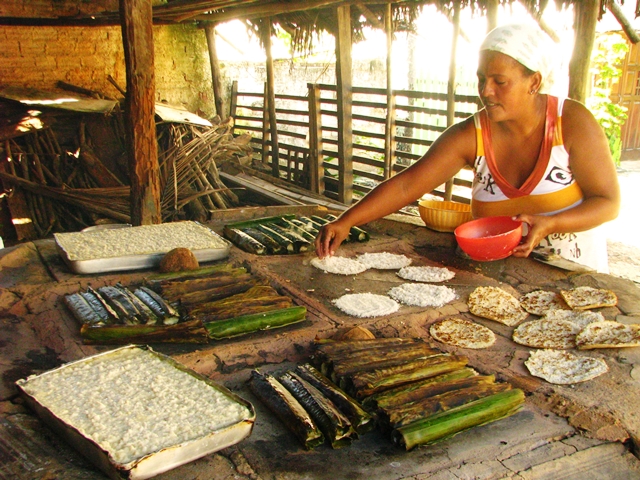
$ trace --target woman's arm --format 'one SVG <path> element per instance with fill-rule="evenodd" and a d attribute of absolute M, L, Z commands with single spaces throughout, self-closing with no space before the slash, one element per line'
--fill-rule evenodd
<path fill-rule="evenodd" d="M 620 191 L 615 166 L 611 157 L 607 139 L 600 125 L 584 105 L 571 100 L 566 100 L 563 108 L 562 123 L 562 130 L 564 145 L 569 155 L 570 166 L 574 177 L 583 192 L 584 200 L 580 205 L 555 215 L 547 216 L 520 215 L 516 218 L 529 224 L 530 230 L 525 242 L 514 250 L 514 256 L 526 256 L 550 233 L 568 233 L 588 230 L 616 218 L 620 208 Z"/>
<path fill-rule="evenodd" d="M 380 184 L 361 200 L 342 214 L 337 220 L 326 225 L 320 231 L 315 241 L 317 255 L 321 258 L 334 254 L 338 247 L 347 236 L 351 227 L 361 225 L 395 212 L 449 180 L 466 164 L 472 165 L 476 146 L 474 120 L 470 118 L 447 129 L 433 144 L 422 158 L 409 168 Z"/>

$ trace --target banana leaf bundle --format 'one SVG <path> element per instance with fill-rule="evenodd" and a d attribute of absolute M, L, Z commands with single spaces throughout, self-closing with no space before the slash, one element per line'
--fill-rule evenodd
<path fill-rule="evenodd" d="M 223 236 L 229 240 L 235 245 L 247 252 L 258 255 L 263 255 L 268 253 L 267 247 L 256 239 L 244 232 L 238 229 L 225 227 L 223 230 Z"/>
<path fill-rule="evenodd" d="M 365 231 L 357 226 L 353 226 L 350 230 L 350 238 L 359 242 L 364 242 L 370 240 L 370 235 Z M 328 213 L 325 217 L 327 220 L 332 221 L 337 220 L 337 216 Z"/>
<path fill-rule="evenodd" d="M 355 433 L 355 431 L 347 417 L 337 408 L 335 404 L 321 393 L 318 389 L 292 371 L 280 375 L 279 380 L 291 393 L 307 411 L 323 433 L 326 439 L 334 449 L 342 447 L 350 444 Z"/>
<path fill-rule="evenodd" d="M 231 296 L 248 290 L 259 283 L 257 279 L 247 274 L 235 279 L 230 279 L 221 285 L 201 290 L 194 290 L 187 293 L 173 294 L 175 293 L 165 293 L 164 288 L 162 291 L 162 296 L 173 302 L 178 302 L 185 308 L 205 302 L 210 302 Z M 191 282 L 190 279 L 184 282 Z"/>
<path fill-rule="evenodd" d="M 303 364 L 296 367 L 295 372 L 302 378 L 311 384 L 336 405 L 341 412 L 347 417 L 358 434 L 363 434 L 373 429 L 376 424 L 374 416 L 367 412 L 359 405 L 357 401 L 349 396 L 333 383 L 319 371 L 310 364 Z"/>
<path fill-rule="evenodd" d="M 85 324 L 81 326 L 80 333 L 84 344 L 126 345 L 131 344 L 168 343 L 207 343 L 209 339 L 208 333 L 202 322 L 195 320 L 181 322 L 173 325 L 114 325 L 96 326 Z"/>
<path fill-rule="evenodd" d="M 524 392 L 519 389 L 511 389 L 488 396 L 479 399 L 398 428 L 392 432 L 392 438 L 394 442 L 408 450 L 420 445 L 430 444 L 450 437 L 470 428 L 486 424 L 509 416 L 520 410 L 524 402 Z"/>
<path fill-rule="evenodd" d="M 431 348 L 425 343 L 417 343 L 413 345 L 409 344 L 388 349 L 355 352 L 338 357 L 334 357 L 331 361 L 323 363 L 321 370 L 324 374 L 330 376 L 334 382 L 343 377 L 351 375 L 355 373 L 368 371 L 376 369 L 395 366 L 441 354 L 441 352 Z"/>
<path fill-rule="evenodd" d="M 392 388 L 369 396 L 364 399 L 362 403 L 363 407 L 370 411 L 375 411 L 379 409 L 392 408 L 412 402 L 429 395 L 433 395 L 445 392 L 454 381 L 477 377 L 477 372 L 468 366 L 449 373 L 444 374 Z"/>
<path fill-rule="evenodd" d="M 457 370 L 466 366 L 468 359 L 462 356 L 442 354 L 390 367 L 386 367 L 358 373 L 348 376 L 342 377 L 339 384 L 341 388 L 359 399 L 396 386 L 413 382 Z"/>
<path fill-rule="evenodd" d="M 337 340 L 316 338 L 314 341 L 315 351 L 312 358 L 317 367 L 324 362 L 345 354 L 354 354 L 355 352 L 372 351 L 375 349 L 392 349 L 404 344 L 408 344 L 425 343 L 420 339 L 389 337 L 382 338 L 350 340 Z"/>
<path fill-rule="evenodd" d="M 511 389 L 511 385 L 507 383 L 495 383 L 482 381 L 478 381 L 477 384 L 464 388 L 459 388 L 440 394 L 434 396 L 421 399 L 403 406 L 398 406 L 391 409 L 383 409 L 379 416 L 382 424 L 397 428 L 408 424 L 471 402 L 487 396 Z M 478 379 L 482 377 L 474 377 Z"/>
<path fill-rule="evenodd" d="M 244 292 L 211 302 L 202 303 L 191 306 L 187 309 L 187 314 L 192 318 L 197 318 L 206 323 L 207 322 L 267 311 L 287 308 L 293 306 L 293 302 L 290 297 L 279 294 L 276 290 L 269 286 L 260 285 L 255 286 Z"/>
<path fill-rule="evenodd" d="M 324 436 L 311 417 L 294 396 L 272 375 L 262 374 L 255 370 L 251 374 L 249 384 L 252 391 L 280 420 L 288 429 L 294 433 L 304 448 L 308 450 L 324 443 Z"/>
<path fill-rule="evenodd" d="M 306 307 L 300 306 L 296 306 L 287 308 L 240 316 L 223 320 L 219 320 L 205 323 L 205 327 L 208 332 L 209 338 L 217 340 L 243 335 L 263 330 L 269 330 L 286 326 L 306 320 Z"/>
<path fill-rule="evenodd" d="M 159 290 L 159 285 L 163 282 L 174 280 L 182 280 L 199 278 L 227 273 L 236 272 L 240 270 L 246 273 L 246 269 L 243 267 L 237 267 L 229 263 L 220 263 L 218 264 L 210 265 L 193 270 L 186 270 L 178 272 L 173 272 L 159 273 L 155 272 L 145 279 L 146 286 L 155 290 Z"/>
<path fill-rule="evenodd" d="M 155 289 L 161 293 L 165 297 L 177 298 L 182 295 L 226 285 L 251 278 L 251 275 L 243 268 L 238 268 L 230 271 L 216 272 L 208 276 L 192 278 L 169 279 L 158 283 Z"/>

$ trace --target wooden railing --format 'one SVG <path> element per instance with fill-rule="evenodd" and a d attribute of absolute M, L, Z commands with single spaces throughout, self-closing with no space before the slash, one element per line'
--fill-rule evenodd
<path fill-rule="evenodd" d="M 333 199 L 337 198 L 339 163 L 336 85 L 309 84 L 307 96 L 275 94 L 277 124 L 278 164 L 273 166 L 268 115 L 264 93 L 240 92 L 233 82 L 230 115 L 235 119 L 234 134 L 250 132 L 256 160 L 260 160 L 265 168 L 292 183 Z M 353 189 L 355 197 L 363 195 L 395 172 L 401 171 L 422 156 L 437 137 L 446 129 L 447 107 L 447 94 L 400 90 L 393 91 L 393 101 L 387 103 L 387 90 L 376 88 L 353 87 L 353 122 Z M 479 107 L 478 96 L 455 95 L 456 121 L 466 118 Z M 469 172 L 453 179 L 454 190 L 451 199 L 469 203 L 471 182 Z M 431 193 L 444 197 L 444 188 L 440 187 Z M 391 151 L 391 158 L 385 158 L 385 151 Z M 385 121 L 388 114 L 392 122 Z"/>

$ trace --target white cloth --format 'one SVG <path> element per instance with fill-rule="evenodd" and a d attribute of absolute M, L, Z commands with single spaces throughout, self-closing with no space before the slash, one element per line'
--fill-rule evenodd
<path fill-rule="evenodd" d="M 546 33 L 540 30 L 537 26 L 528 24 L 510 24 L 497 27 L 488 33 L 480 47 L 480 51 L 487 50 L 500 52 L 511 57 L 529 69 L 542 75 L 542 82 L 540 93 L 548 93 L 553 85 L 553 74 L 556 67 L 553 43 Z"/>

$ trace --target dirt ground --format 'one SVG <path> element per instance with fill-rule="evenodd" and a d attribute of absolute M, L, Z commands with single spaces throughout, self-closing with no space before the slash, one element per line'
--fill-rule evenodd
<path fill-rule="evenodd" d="M 618 171 L 618 176 L 621 188 L 622 202 L 622 207 L 618 218 L 605 226 L 608 242 L 608 250 L 610 274 L 640 283 L 640 215 L 638 209 L 640 202 L 640 160 L 624 161 Z"/>

